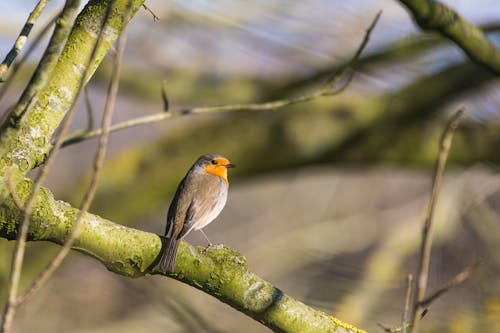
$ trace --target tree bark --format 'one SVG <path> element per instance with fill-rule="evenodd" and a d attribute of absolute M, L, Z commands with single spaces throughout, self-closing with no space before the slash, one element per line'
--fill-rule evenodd
<path fill-rule="evenodd" d="M 326 313 L 314 309 L 294 299 L 250 271 L 246 259 L 240 254 L 226 247 L 216 247 L 207 251 L 202 247 L 195 246 L 182 242 L 179 249 L 176 268 L 169 276 L 190 285 L 207 293 L 258 321 L 277 332 L 317 333 L 334 332 L 365 332 L 345 323 Z M 87 212 L 82 222 L 83 231 L 74 244 L 73 248 L 98 260 L 114 273 L 130 277 L 139 277 L 149 274 L 162 274 L 154 268 L 159 259 L 163 241 L 158 235 L 119 225 Z M 62 245 L 70 234 L 78 213 L 77 209 L 62 201 L 56 201 L 48 189 L 42 189 L 37 197 L 29 232 L 29 239 L 33 241 L 48 241 Z M 22 212 L 11 197 L 7 197 L 0 206 L 0 238 L 16 239 L 19 221 L 22 217 Z M 18 172 L 11 176 L 17 185 L 15 190 L 22 201 L 27 201 L 33 183 Z"/>

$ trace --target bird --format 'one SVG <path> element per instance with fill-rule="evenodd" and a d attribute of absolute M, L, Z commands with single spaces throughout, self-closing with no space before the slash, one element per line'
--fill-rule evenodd
<path fill-rule="evenodd" d="M 226 204 L 229 186 L 229 182 L 227 177 L 228 169 L 237 167 L 226 158 L 217 154 L 205 154 L 197 159 L 178 186 L 176 192 L 168 210 L 166 225 L 165 236 L 167 240 L 159 265 L 159 270 L 163 272 L 173 272 L 175 266 L 177 251 L 181 240 L 193 230 L 199 230 L 208 242 L 208 247 L 212 247 L 212 244 L 202 229 L 214 220 L 220 213 Z"/>

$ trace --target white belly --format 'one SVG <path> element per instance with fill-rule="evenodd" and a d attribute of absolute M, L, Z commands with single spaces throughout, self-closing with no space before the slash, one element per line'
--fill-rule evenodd
<path fill-rule="evenodd" d="M 227 199 L 228 189 L 225 181 L 221 179 L 221 190 L 219 194 L 218 200 L 216 200 L 216 203 L 208 213 L 202 218 L 195 222 L 193 226 L 194 230 L 198 230 L 203 228 L 215 219 L 220 213 L 223 209 L 226 203 Z"/>

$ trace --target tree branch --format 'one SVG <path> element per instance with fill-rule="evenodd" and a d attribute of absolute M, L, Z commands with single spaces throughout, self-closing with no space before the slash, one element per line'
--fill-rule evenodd
<path fill-rule="evenodd" d="M 13 123 L 27 111 L 27 108 L 33 96 L 43 89 L 47 84 L 51 77 L 52 71 L 56 65 L 70 33 L 76 16 L 77 11 L 80 5 L 80 0 L 66 0 L 64 7 L 55 20 L 55 28 L 43 55 L 29 83 L 23 92 L 18 102 L 15 106 L 12 111 L 4 114 L 5 119 L 10 117 L 9 121 Z M 5 120 L 2 120 L 2 127 L 10 125 L 4 124 Z M 14 81 L 12 75 L 10 79 L 7 83 Z M 25 53 L 27 57 L 29 52 Z"/>
<path fill-rule="evenodd" d="M 449 7 L 434 0 L 400 0 L 410 11 L 418 25 L 425 30 L 435 30 L 445 36 L 459 46 L 468 56 L 473 61 L 487 68 L 498 75 L 500 74 L 500 49 L 496 48 L 486 37 L 480 29 L 463 18 Z"/>
<path fill-rule="evenodd" d="M 364 332 L 325 313 L 314 309 L 290 297 L 266 281 L 249 271 L 246 259 L 238 253 L 226 247 L 217 247 L 205 252 L 203 247 L 199 247 L 183 242 L 179 249 L 176 268 L 170 276 L 213 296 L 277 332 L 299 332 L 303 333 L 322 332 Z M 163 239 L 157 235 L 123 226 L 86 212 L 81 223 L 81 233 L 72 247 L 100 261 L 111 271 L 124 276 L 139 277 L 148 274 L 161 274 L 153 268 L 159 260 Z M 70 235 L 73 224 L 77 218 L 79 211 L 68 204 L 54 199 L 51 193 L 43 187 L 38 194 L 29 232 L 29 240 L 48 241 L 62 245 Z M 0 238 L 15 239 L 22 212 L 9 196 L 0 206 Z M 31 192 L 32 182 L 26 177 L 14 182 L 19 196 L 24 202 Z M 17 170 L 15 177 L 24 177 Z"/>
<path fill-rule="evenodd" d="M 411 317 L 411 322 L 412 332 L 416 333 L 418 330 L 418 324 L 420 317 L 419 313 L 422 308 L 422 302 L 424 299 L 427 286 L 430 259 L 430 255 L 432 244 L 432 227 L 435 210 L 438 201 L 442 179 L 448 155 L 451 145 L 454 133 L 466 109 L 462 108 L 453 115 L 449 121 L 443 133 L 440 144 L 439 154 L 436 163 L 432 180 L 431 193 L 422 229 L 422 235 L 417 273 L 417 278 L 413 303 L 413 307 Z"/>
<path fill-rule="evenodd" d="M 412 281 L 413 277 L 412 274 L 408 274 L 407 279 L 407 290 L 405 300 L 405 304 L 403 312 L 402 327 L 402 333 L 406 333 L 407 331 L 407 319 L 409 311 L 411 298 L 412 292 L 412 286 L 413 282 Z"/>
<path fill-rule="evenodd" d="M 4 81 L 6 72 L 17 56 L 21 52 L 36 21 L 39 17 L 45 8 L 49 0 L 39 0 L 33 11 L 30 14 L 12 48 L 6 56 L 4 60 L 0 65 L 0 82 Z"/>
<path fill-rule="evenodd" d="M 13 64 L 11 72 L 8 79 L 7 78 L 0 88 L 0 101 L 2 100 L 12 83 L 15 82 L 14 78 L 20 68 L 32 54 L 43 38 L 55 24 L 57 19 L 61 14 L 63 12 L 58 12 L 51 17 L 44 25 L 42 29 L 37 34 L 33 36 L 33 40 L 28 48 L 22 57 L 17 62 Z M 6 117 L 7 112 L 0 116 L 0 123 L 1 125 Z"/>
<path fill-rule="evenodd" d="M 104 0 L 90 0 L 78 17 L 58 61 L 53 68 L 49 81 L 37 92 L 33 106 L 29 108 L 18 118 L 9 123 L 1 132 L 0 143 L 0 171 L 13 166 L 25 172 L 44 162 L 47 153 L 51 147 L 51 138 L 77 97 L 81 87 L 80 82 L 86 83 L 93 74 L 95 70 L 122 30 L 124 23 L 124 15 L 128 0 L 116 0 L 111 3 Z M 108 5 L 112 7 L 109 19 L 104 26 L 104 38 L 99 44 L 94 58 L 89 61 L 107 10 Z M 131 4 L 131 10 L 132 16 L 142 4 L 144 0 L 133 0 Z M 87 73 L 83 79 L 83 73 Z"/>
<path fill-rule="evenodd" d="M 476 267 L 476 265 L 472 265 L 467 267 L 462 271 L 451 279 L 438 289 L 429 296 L 421 301 L 420 304 L 421 307 L 426 308 L 435 300 L 447 292 L 451 289 L 459 285 L 464 282 L 469 278 L 473 271 Z"/>
<path fill-rule="evenodd" d="M 226 105 L 202 107 L 196 107 L 189 109 L 184 109 L 180 111 L 180 115 L 236 111 L 266 111 L 275 110 L 292 105 L 311 101 L 323 97 L 338 95 L 348 87 L 354 76 L 352 71 L 343 83 L 336 90 L 335 88 L 339 80 L 344 77 L 344 74 L 350 70 L 353 70 L 369 40 L 372 32 L 381 16 L 382 12 L 378 11 L 366 31 L 363 39 L 356 51 L 349 61 L 334 72 L 320 88 L 310 93 L 293 97 L 260 103 L 230 104 Z M 173 117 L 175 113 L 167 112 L 169 107 L 169 103 L 166 95 L 165 84 L 162 85 L 162 97 L 164 105 L 164 111 L 160 113 L 136 118 L 118 123 L 110 127 L 109 131 L 112 132 L 136 126 L 162 121 Z M 80 130 L 68 136 L 63 143 L 63 147 L 77 143 L 101 135 L 102 128 L 90 131 Z"/>
<path fill-rule="evenodd" d="M 53 274 L 63 261 L 69 252 L 72 245 L 80 233 L 80 222 L 84 215 L 89 209 L 96 192 L 98 178 L 103 165 L 108 142 L 109 130 L 112 115 L 115 107 L 115 103 L 118 90 L 118 81 L 123 51 L 126 38 L 126 28 L 124 28 L 121 35 L 118 39 L 116 57 L 114 62 L 113 71 L 110 84 L 108 90 L 108 94 L 102 120 L 104 132 L 101 136 L 95 158 L 91 181 L 80 207 L 80 211 L 77 219 L 73 226 L 71 235 L 68 238 L 62 248 L 43 271 L 35 279 L 27 289 L 18 299 L 17 304 L 22 303 L 38 290 Z M 128 9 L 124 16 L 127 23 L 130 14 Z"/>

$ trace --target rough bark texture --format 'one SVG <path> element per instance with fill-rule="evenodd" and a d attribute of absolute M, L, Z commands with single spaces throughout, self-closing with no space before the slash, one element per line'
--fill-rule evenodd
<path fill-rule="evenodd" d="M 475 62 L 487 68 L 498 75 L 500 74 L 500 50 L 490 43 L 482 31 L 477 27 L 466 20 L 455 12 L 449 7 L 433 0 L 400 0 L 411 12 L 416 22 L 422 29 L 431 30 L 435 30 L 447 37 L 454 42 Z"/>
<path fill-rule="evenodd" d="M 216 247 L 205 252 L 203 248 L 194 246 L 183 242 L 178 250 L 176 270 L 169 276 L 184 282 L 213 296 L 262 323 L 277 332 L 298 332 L 302 333 L 317 332 L 364 332 L 323 312 L 314 309 L 288 296 L 268 282 L 249 271 L 246 259 L 240 254 L 226 247 Z M 96 258 L 112 272 L 129 277 L 139 277 L 148 274 L 161 274 L 154 268 L 158 260 L 163 241 L 158 235 L 122 226 L 89 213 L 83 219 L 83 231 L 74 244 L 74 249 Z M 65 202 L 55 200 L 48 189 L 42 189 L 37 198 L 33 216 L 29 231 L 29 240 L 50 241 L 62 245 L 70 233 L 78 211 Z M 22 213 L 9 196 L 0 207 L 0 237 L 15 239 Z M 32 186 L 31 180 L 23 178 L 21 173 L 13 175 L 18 197 L 25 202 L 29 194 Z"/>
<path fill-rule="evenodd" d="M 87 66 L 107 11 L 108 4 L 112 3 L 110 14 L 104 28 L 103 41 L 98 45 L 95 55 L 88 68 L 86 81 L 90 78 L 122 30 L 123 24 L 123 13 L 129 1 L 125 0 L 108 1 L 94 0 L 88 3 L 78 17 L 69 36 L 66 44 L 45 85 L 38 90 L 31 103 L 22 109 L 15 112 L 15 116 L 9 118 L 2 132 L 0 138 L 0 174 L 5 172 L 6 168 L 15 167 L 25 172 L 30 170 L 43 162 L 47 153 L 51 148 L 51 138 L 76 98 L 80 90 L 80 82 Z M 130 3 L 133 14 L 142 5 L 143 1 L 135 0 Z"/>

